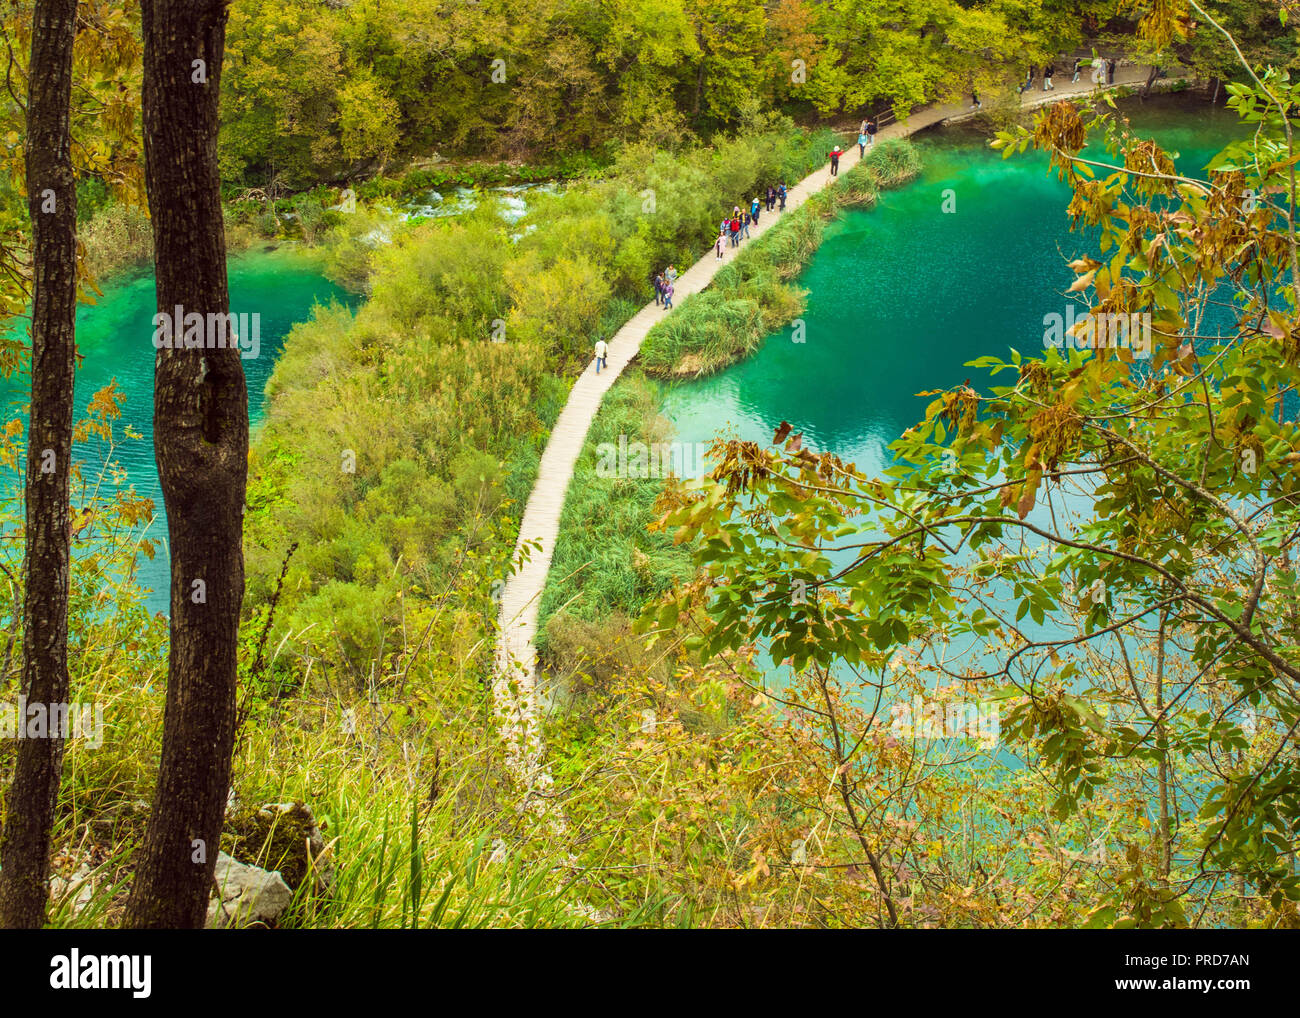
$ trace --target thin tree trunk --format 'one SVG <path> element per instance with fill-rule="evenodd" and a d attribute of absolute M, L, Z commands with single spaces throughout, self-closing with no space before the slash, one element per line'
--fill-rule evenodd
<path fill-rule="evenodd" d="M 1155 701 L 1157 746 L 1159 756 L 1158 765 L 1159 816 L 1158 821 L 1159 853 L 1159 878 L 1167 885 L 1171 868 L 1171 831 L 1169 801 L 1170 774 L 1169 769 L 1169 752 L 1164 711 L 1165 703 L 1164 692 L 1165 636 L 1168 615 L 1162 610 L 1160 615 L 1157 639 L 1157 656 Z"/>
<path fill-rule="evenodd" d="M 847 776 L 847 759 L 844 752 L 844 744 L 833 702 L 829 693 L 827 672 L 821 665 L 814 665 L 816 675 L 832 737 L 835 782 L 848 815 L 850 824 L 865 855 L 879 889 L 888 914 L 888 928 L 899 928 L 899 919 L 891 892 L 878 857 L 871 849 L 854 803 Z"/>
<path fill-rule="evenodd" d="M 70 474 L 75 366 L 76 263 L 76 195 L 71 153 L 70 107 L 77 0 L 38 0 L 34 7 L 27 115 L 26 171 L 33 239 L 35 282 L 32 321 L 31 401 L 26 474 L 26 538 L 22 690 L 30 704 L 46 710 L 47 736 L 20 741 L 0 852 L 0 924 L 12 928 L 36 928 L 44 925 L 51 835 L 65 745 L 62 731 L 50 707 L 69 701 L 67 654 L 70 540 Z"/>
<path fill-rule="evenodd" d="M 157 304 L 178 336 L 177 307 L 184 316 L 202 315 L 206 348 L 159 349 L 155 361 L 155 452 L 167 515 L 171 551 L 170 642 L 167 695 L 158 785 L 123 925 L 130 927 L 200 927 L 204 922 L 229 785 L 236 716 L 236 646 L 244 583 L 242 532 L 249 434 L 247 390 L 240 356 L 230 329 L 225 245 L 217 163 L 218 103 L 227 11 L 225 0 L 143 0 L 144 77 L 143 102 L 147 189 L 154 228 Z"/>
<path fill-rule="evenodd" d="M 1144 101 L 1149 97 L 1154 83 L 1159 77 L 1160 68 L 1156 65 L 1152 65 L 1149 71 L 1148 76 L 1142 90 L 1140 98 Z"/>

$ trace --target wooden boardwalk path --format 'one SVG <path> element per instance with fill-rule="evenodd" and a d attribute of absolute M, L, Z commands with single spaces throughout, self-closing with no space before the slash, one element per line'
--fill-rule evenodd
<path fill-rule="evenodd" d="M 541 597 L 547 580 L 567 490 L 590 427 L 603 397 L 634 357 L 653 324 L 670 312 L 650 303 L 629 320 L 610 341 L 606 368 L 597 376 L 593 359 L 574 386 L 550 436 L 520 526 L 516 557 L 526 543 L 541 542 L 517 571 L 508 578 L 501 593 L 494 701 L 501 733 L 507 747 L 507 763 L 542 808 L 553 781 L 544 760 L 536 685 L 536 635 Z M 724 259 L 718 260 L 712 250 L 676 279 L 674 305 L 705 288 L 719 269 L 780 220 L 781 212 L 764 213 L 741 248 L 725 247 Z M 930 106 L 880 129 L 878 140 L 903 137 L 943 121 L 966 119 L 975 113 L 968 105 Z M 1086 70 L 1079 83 L 1071 85 L 1068 71 L 1058 76 L 1056 90 L 1043 93 L 1040 84 L 1020 97 L 1024 109 L 1095 91 Z M 828 163 L 788 190 L 787 214 L 832 181 Z M 1145 68 L 1130 66 L 1117 69 L 1115 87 L 1139 85 L 1146 80 Z M 844 173 L 860 161 L 856 143 L 848 145 L 839 165 Z M 745 196 L 719 196 L 719 218 L 733 204 L 742 203 Z"/>

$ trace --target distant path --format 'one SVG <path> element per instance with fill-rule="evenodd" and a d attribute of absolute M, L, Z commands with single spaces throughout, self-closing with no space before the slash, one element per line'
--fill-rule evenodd
<path fill-rule="evenodd" d="M 650 328 L 668 313 L 652 303 L 644 307 L 610 339 L 606 369 L 597 375 L 592 360 L 574 385 L 549 439 L 521 522 L 516 556 L 525 543 L 540 541 L 540 548 L 506 582 L 501 595 L 494 702 L 507 750 L 507 765 L 537 799 L 533 805 L 541 808 L 552 784 L 541 738 L 537 697 L 535 640 L 540 603 L 552 559 L 566 493 L 590 427 L 605 394 L 636 355 Z M 975 113 L 967 104 L 925 107 L 903 121 L 887 125 L 876 135 L 878 140 L 904 137 L 943 121 L 967 119 Z M 721 267 L 733 260 L 741 248 L 726 247 L 723 260 L 717 260 L 712 250 L 677 278 L 674 304 L 704 289 Z M 1043 93 L 1040 75 L 1034 89 L 1020 96 L 1023 109 L 1095 91 L 1087 70 L 1073 86 L 1068 69 L 1056 77 L 1057 89 Z M 787 212 L 792 211 L 831 182 L 829 163 L 788 190 Z M 1110 88 L 1145 83 L 1148 70 L 1142 67 L 1128 66 L 1116 69 L 1116 82 Z M 750 244 L 782 218 L 777 211 L 761 214 L 759 226 L 751 228 Z M 859 162 L 857 144 L 848 145 L 839 165 L 844 173 Z M 743 203 L 738 196 L 719 196 L 719 207 Z"/>

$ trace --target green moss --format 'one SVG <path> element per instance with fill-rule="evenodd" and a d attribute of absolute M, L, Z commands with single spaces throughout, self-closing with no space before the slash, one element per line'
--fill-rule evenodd
<path fill-rule="evenodd" d="M 304 882 L 311 868 L 311 855 L 318 854 L 321 848 L 314 818 L 302 801 L 280 807 L 242 807 L 226 817 L 222 849 L 241 862 L 279 872 L 290 888 L 296 891 Z M 317 848 L 308 851 L 314 834 Z"/>

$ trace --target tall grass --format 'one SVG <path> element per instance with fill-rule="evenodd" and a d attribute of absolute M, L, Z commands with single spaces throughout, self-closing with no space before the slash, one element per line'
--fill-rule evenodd
<path fill-rule="evenodd" d="M 660 386 L 632 368 L 607 395 L 592 426 L 567 493 L 558 538 L 540 608 L 538 649 L 559 673 L 572 674 L 580 669 L 597 678 L 607 673 L 616 654 L 613 637 L 628 618 L 638 613 L 645 602 L 691 574 L 689 555 L 665 534 L 646 532 L 663 480 L 656 478 L 602 476 L 599 467 L 602 446 L 618 447 L 620 437 L 631 443 L 657 444 L 672 441 L 671 426 L 657 411 L 663 395 Z"/>

